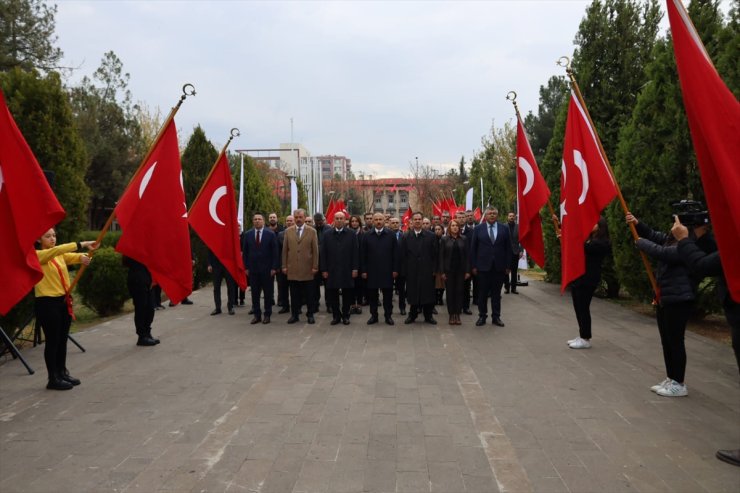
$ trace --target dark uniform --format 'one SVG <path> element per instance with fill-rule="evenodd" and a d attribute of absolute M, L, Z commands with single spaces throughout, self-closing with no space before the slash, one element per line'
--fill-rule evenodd
<path fill-rule="evenodd" d="M 391 320 L 394 273 L 398 273 L 398 248 L 396 238 L 389 229 L 384 228 L 378 232 L 374 227 L 365 233 L 362 237 L 360 268 L 363 275 L 367 274 L 366 293 L 369 301 L 371 318 L 367 323 L 374 323 L 378 316 L 379 288 L 382 292 L 385 321 Z"/>
<path fill-rule="evenodd" d="M 333 313 L 333 324 L 338 323 L 341 319 L 345 325 L 349 323 L 350 307 L 354 297 L 354 287 L 355 279 L 352 275 L 353 271 L 357 274 L 359 270 L 359 248 L 357 236 L 353 231 L 346 227 L 341 230 L 332 229 L 324 232 L 319 257 L 320 271 L 322 275 L 328 274 L 328 278 L 324 279 L 326 300 Z M 339 302 L 339 293 L 340 289 L 342 293 L 342 305 L 340 311 Z"/>
<path fill-rule="evenodd" d="M 412 323 L 416 318 L 420 310 L 423 310 L 425 320 L 432 323 L 436 323 L 432 316 L 436 295 L 434 274 L 438 264 L 438 239 L 435 234 L 430 231 L 424 230 L 418 232 L 410 230 L 403 236 L 400 246 L 400 258 L 402 275 L 406 278 L 406 292 L 408 303 L 411 307 L 406 323 Z"/>

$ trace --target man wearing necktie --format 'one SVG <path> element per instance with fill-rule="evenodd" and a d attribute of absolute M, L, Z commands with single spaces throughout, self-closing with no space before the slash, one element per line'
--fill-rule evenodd
<path fill-rule="evenodd" d="M 398 295 L 399 303 L 399 310 L 401 315 L 406 315 L 406 280 L 404 276 L 399 273 L 395 280 L 395 288 Z M 400 228 L 400 221 L 397 217 L 390 220 L 390 228 L 396 238 L 399 247 L 403 236 L 403 233 Z"/>
<path fill-rule="evenodd" d="M 505 277 L 509 272 L 509 264 L 512 254 L 512 248 L 509 236 L 509 230 L 507 226 L 497 222 L 498 212 L 497 208 L 488 208 L 485 213 L 486 220 L 475 228 L 471 240 L 471 253 L 472 273 L 477 276 L 479 284 L 479 297 L 478 301 L 479 315 L 476 325 L 481 326 L 486 323 L 488 299 L 491 298 L 492 318 L 492 324 L 503 327 L 504 323 L 501 319 L 501 291 Z"/>
<path fill-rule="evenodd" d="M 252 324 L 262 323 L 269 324 L 272 311 L 272 306 L 274 286 L 274 276 L 279 266 L 277 239 L 275 233 L 264 225 L 264 217 L 260 214 L 254 214 L 253 219 L 253 228 L 246 232 L 242 248 L 244 263 L 249 281 L 252 295 L 253 315 Z M 264 317 L 260 304 L 260 298 L 264 292 Z"/>
<path fill-rule="evenodd" d="M 345 325 L 349 325 L 350 308 L 354 293 L 354 283 L 359 271 L 359 248 L 357 235 L 346 227 L 346 219 L 343 212 L 336 212 L 334 216 L 334 224 L 332 228 L 324 232 L 320 250 L 320 269 L 325 285 L 325 297 L 334 314 L 330 325 L 337 325 L 341 322 Z M 340 310 L 339 301 L 339 295 L 341 289 L 342 305 Z"/>
<path fill-rule="evenodd" d="M 295 225 L 286 229 L 284 239 L 282 254 L 282 269 L 288 280 L 290 293 L 291 316 L 288 321 L 289 324 L 296 323 L 299 319 L 299 315 L 303 304 L 307 304 L 307 320 L 309 324 L 315 323 L 314 315 L 318 309 L 313 294 L 313 285 L 314 275 L 319 271 L 319 258 L 318 241 L 315 229 L 305 224 L 306 214 L 305 209 L 296 209 L 293 214 Z"/>
<path fill-rule="evenodd" d="M 397 252 L 398 248 L 396 239 L 389 229 L 384 227 L 385 217 L 380 213 L 375 213 L 373 217 L 374 226 L 362 236 L 360 251 L 360 267 L 362 279 L 366 279 L 366 290 L 371 316 L 366 324 L 371 325 L 378 322 L 379 288 L 383 293 L 383 304 L 385 321 L 387 325 L 395 325 L 392 316 L 392 300 L 394 280 L 398 274 Z"/>
<path fill-rule="evenodd" d="M 409 314 L 404 323 L 409 324 L 415 321 L 420 311 L 423 311 L 425 322 L 432 324 L 436 324 L 433 314 L 434 305 L 436 298 L 434 274 L 438 265 L 438 240 L 434 233 L 423 229 L 423 216 L 419 211 L 412 215 L 412 229 L 405 234 L 400 245 L 400 261 L 402 274 L 406 279 L 406 296 L 410 309 Z"/>

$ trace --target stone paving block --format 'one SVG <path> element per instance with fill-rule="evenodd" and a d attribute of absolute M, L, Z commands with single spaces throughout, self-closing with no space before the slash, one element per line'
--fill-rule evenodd
<path fill-rule="evenodd" d="M 387 435 L 375 434 L 371 433 L 368 445 L 367 459 L 373 461 L 396 461 L 397 457 L 397 443 L 395 434 Z"/>
<path fill-rule="evenodd" d="M 456 463 L 446 462 L 436 463 L 431 461 L 428 466 L 430 482 L 430 491 L 433 493 L 437 492 L 442 493 L 463 492 L 465 488 L 462 475 Z"/>
<path fill-rule="evenodd" d="M 421 444 L 397 444 L 397 462 L 396 471 L 427 471 L 427 456 L 425 447 L 422 442 Z"/>
<path fill-rule="evenodd" d="M 495 493 L 500 491 L 497 484 L 492 476 L 488 475 L 484 476 L 471 475 L 463 474 L 462 478 L 465 488 L 465 492 L 474 493 Z"/>
<path fill-rule="evenodd" d="M 416 471 L 396 471 L 396 493 L 415 493 L 430 492 L 430 482 L 429 475 L 427 471 L 420 472 Z"/>
<path fill-rule="evenodd" d="M 390 493 L 396 491 L 396 465 L 395 461 L 383 460 L 377 461 L 368 461 L 365 472 L 363 484 L 363 491 L 370 493 Z"/>
<path fill-rule="evenodd" d="M 334 462 L 306 460 L 303 464 L 296 482 L 294 486 L 293 493 L 322 493 L 328 491 L 331 477 L 335 464 Z"/>

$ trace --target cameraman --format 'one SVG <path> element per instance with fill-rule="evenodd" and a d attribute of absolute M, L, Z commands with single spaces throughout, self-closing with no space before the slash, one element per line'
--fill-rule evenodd
<path fill-rule="evenodd" d="M 651 387 L 651 391 L 665 397 L 679 397 L 689 395 L 684 381 L 686 365 L 686 354 L 684 338 L 687 322 L 693 310 L 696 294 L 697 282 L 692 279 L 687 268 L 678 255 L 677 242 L 671 235 L 656 231 L 643 223 L 630 213 L 625 216 L 627 223 L 634 225 L 640 238 L 636 242 L 637 249 L 658 260 L 656 279 L 658 285 L 659 297 L 656 309 L 656 318 L 663 350 L 666 378 L 658 384 Z"/>
<path fill-rule="evenodd" d="M 723 306 L 727 320 L 731 327 L 732 345 L 739 371 L 740 369 L 740 304 L 731 298 L 723 272 L 719 251 L 708 253 L 697 244 L 704 234 L 696 234 L 697 239 L 691 238 L 687 227 L 681 223 L 680 216 L 676 216 L 671 232 L 678 242 L 678 253 L 693 275 L 704 277 L 712 276 L 717 278 L 717 292 Z M 740 450 L 720 450 L 715 453 L 718 459 L 736 466 L 740 466 Z"/>

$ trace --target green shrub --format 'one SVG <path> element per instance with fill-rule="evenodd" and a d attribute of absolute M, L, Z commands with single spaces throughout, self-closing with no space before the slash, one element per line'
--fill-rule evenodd
<path fill-rule="evenodd" d="M 114 251 L 113 247 L 104 247 L 95 252 L 93 261 L 86 270 L 76 288 L 81 297 L 84 304 L 94 310 L 102 317 L 120 312 L 126 300 L 130 297 L 127 286 L 127 269 L 123 266 L 121 255 Z"/>
<path fill-rule="evenodd" d="M 101 248 L 108 247 L 115 247 L 120 238 L 122 231 L 109 231 L 104 237 L 101 243 Z M 80 233 L 78 237 L 80 241 L 96 240 L 100 233 L 100 231 L 94 230 L 88 230 Z"/>

